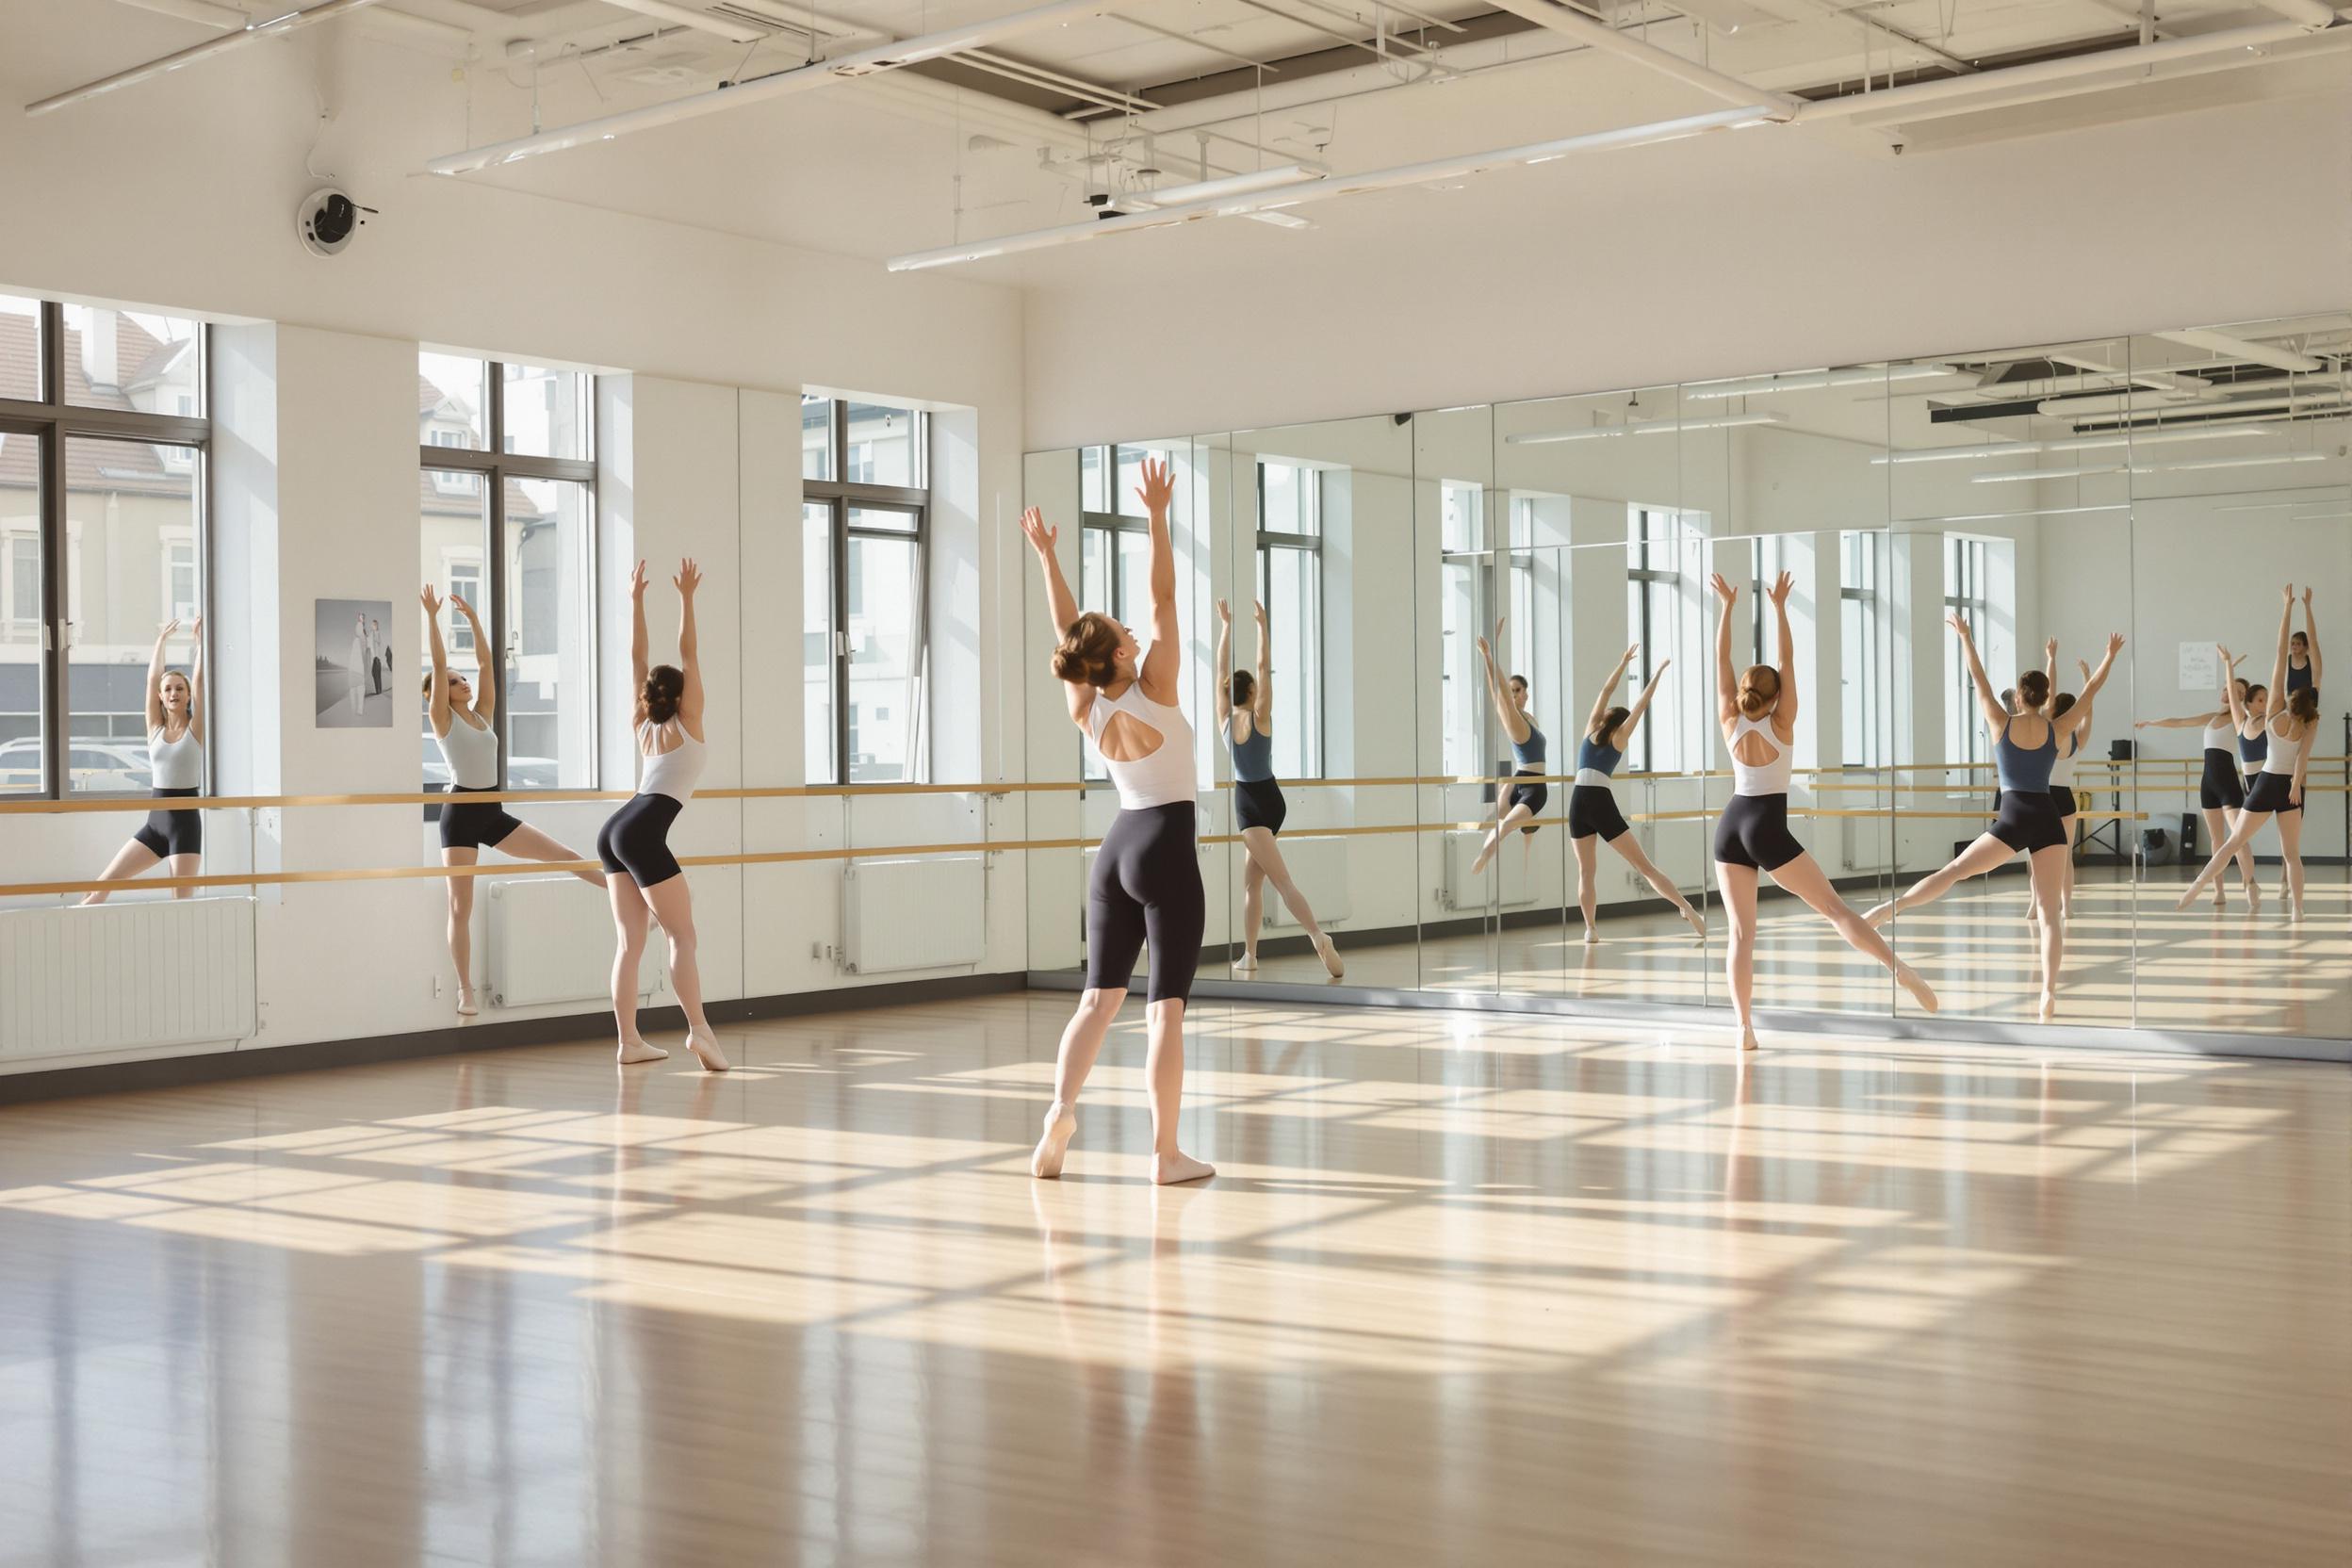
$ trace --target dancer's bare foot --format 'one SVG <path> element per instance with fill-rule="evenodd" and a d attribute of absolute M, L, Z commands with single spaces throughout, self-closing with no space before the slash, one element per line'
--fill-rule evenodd
<path fill-rule="evenodd" d="M 1875 906 L 1863 916 L 1864 922 L 1874 929 L 1883 927 L 1897 912 L 1896 901 L 1887 901 Z"/>
<path fill-rule="evenodd" d="M 1684 919 L 1691 927 L 1695 939 L 1703 943 L 1706 939 L 1707 930 L 1705 919 L 1692 907 L 1685 906 L 1681 912 Z"/>
<path fill-rule="evenodd" d="M 1337 954 L 1334 941 L 1327 933 L 1317 938 L 1315 944 L 1317 955 L 1331 979 L 1336 980 L 1344 978 L 1345 967 Z"/>
<path fill-rule="evenodd" d="M 706 1028 L 691 1028 L 687 1042 L 688 1048 L 706 1070 L 712 1072 L 726 1072 L 731 1066 L 724 1054 L 714 1035 Z"/>
<path fill-rule="evenodd" d="M 2245 890 L 2247 901 L 2247 914 L 2251 916 L 2259 913 L 2262 902 L 2262 894 L 2259 884 L 2248 883 Z"/>
<path fill-rule="evenodd" d="M 2045 990 L 2041 995 L 2038 1011 L 2038 1021 L 2046 1024 L 2054 1021 L 2056 1009 L 2056 999 L 2054 993 Z"/>
<path fill-rule="evenodd" d="M 1490 834 L 1481 848 L 1471 869 L 1473 875 L 1482 874 L 1494 857 L 1499 844 L 1499 836 Z"/>
<path fill-rule="evenodd" d="M 1923 1010 L 1931 1014 L 1939 1011 L 1939 1003 L 1934 991 L 1919 974 L 1906 963 L 1898 958 L 1892 967 L 1895 978 Z"/>
<path fill-rule="evenodd" d="M 1068 1146 L 1075 1131 L 1077 1123 L 1074 1108 L 1056 1102 L 1046 1113 L 1043 1134 L 1033 1154 L 1031 1168 L 1033 1177 L 1045 1180 L 1057 1179 L 1062 1172 Z"/>
<path fill-rule="evenodd" d="M 1192 1182 L 1216 1175 L 1215 1168 L 1206 1162 L 1196 1159 L 1179 1151 L 1166 1153 L 1155 1153 L 1152 1162 L 1152 1180 L 1155 1184 L 1166 1185 Z"/>
<path fill-rule="evenodd" d="M 2175 906 L 2176 912 L 2184 912 L 2198 895 L 2198 890 L 2193 885 L 2188 891 L 2184 892 L 2177 902 Z M 2215 909 L 2224 907 L 2223 902 L 2217 893 L 2214 903 Z"/>
<path fill-rule="evenodd" d="M 1756 1036 L 1752 1028 L 1744 1028 L 1740 1032 L 1739 1048 L 1741 1052 L 1753 1052 L 1759 1049 L 1759 1043 Z"/>
<path fill-rule="evenodd" d="M 616 1056 L 618 1062 L 625 1065 L 644 1063 L 667 1058 L 667 1052 L 641 1038 L 624 1038 L 619 1041 Z"/>

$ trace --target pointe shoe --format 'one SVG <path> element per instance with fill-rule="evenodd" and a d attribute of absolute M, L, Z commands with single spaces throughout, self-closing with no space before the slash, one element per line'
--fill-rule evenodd
<path fill-rule="evenodd" d="M 1935 992 L 1911 966 L 1898 958 L 1894 967 L 1894 976 L 1924 1012 L 1932 1014 L 1939 1011 L 1939 1002 Z"/>
<path fill-rule="evenodd" d="M 687 1043 L 688 1048 L 705 1070 L 711 1072 L 725 1072 L 730 1070 L 730 1065 L 722 1051 L 714 1035 L 705 1029 L 690 1028 Z"/>
<path fill-rule="evenodd" d="M 1074 1134 L 1077 1122 L 1074 1108 L 1058 1103 L 1050 1106 L 1046 1115 L 1043 1133 L 1032 1157 L 1031 1169 L 1033 1177 L 1041 1180 L 1055 1180 L 1061 1175 L 1069 1144 Z"/>
<path fill-rule="evenodd" d="M 1315 940 L 1315 951 L 1324 967 L 1331 979 L 1336 980 L 1344 978 L 1345 967 L 1336 951 L 1335 941 L 1326 933 Z"/>
<path fill-rule="evenodd" d="M 461 1017 L 471 1017 L 478 1016 L 479 1008 L 475 993 L 470 988 L 459 987 L 457 993 L 455 1012 Z"/>
<path fill-rule="evenodd" d="M 641 1038 L 619 1040 L 616 1055 L 617 1062 L 623 1065 L 633 1065 L 667 1058 L 668 1052 Z"/>
<path fill-rule="evenodd" d="M 1152 1161 L 1152 1180 L 1155 1184 L 1166 1185 L 1192 1182 L 1214 1176 L 1216 1172 L 1213 1166 L 1177 1151 L 1167 1154 L 1154 1154 Z"/>
<path fill-rule="evenodd" d="M 2195 902 L 2197 895 L 2197 890 L 2193 888 L 2178 900 L 2175 906 L 2175 912 L 2184 912 Z M 2214 906 L 2218 909 L 2224 906 L 2220 898 L 2216 897 Z"/>

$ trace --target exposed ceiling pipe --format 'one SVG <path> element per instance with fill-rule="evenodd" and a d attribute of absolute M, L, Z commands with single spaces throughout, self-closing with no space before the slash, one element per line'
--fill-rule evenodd
<path fill-rule="evenodd" d="M 837 83 L 982 47 L 1016 34 L 1111 11 L 1119 0 L 1054 0 L 1048 4 L 907 40 L 882 44 L 752 80 L 433 159 L 426 165 L 429 172 L 445 174 L 470 172 L 696 118 L 829 87 Z"/>
<path fill-rule="evenodd" d="M 146 63 L 24 106 L 26 116 L 38 116 L 178 70 L 265 38 L 280 36 L 375 5 L 378 0 L 327 0 L 307 9 L 295 10 L 225 33 Z"/>
<path fill-rule="evenodd" d="M 1766 105 L 1771 121 L 1787 121 L 1799 115 L 1801 103 L 1791 96 L 1759 89 L 1628 35 L 1550 0 L 1494 0 L 1498 8 L 1593 49 L 1625 57 L 1736 106 Z"/>
<path fill-rule="evenodd" d="M 2151 69 L 2170 62 L 2239 50 L 2248 50 L 2306 36 L 2311 29 L 2299 23 L 2278 22 L 2225 30 L 2214 33 L 2007 67 L 1969 76 L 1948 78 L 1804 102 L 1795 115 L 1799 124 L 1864 114 L 1893 117 L 1913 106 L 1991 95 L 2009 90 L 2122 71 Z M 1512 7 L 1534 0 L 1498 0 Z"/>
<path fill-rule="evenodd" d="M 2207 329 L 2157 333 L 2158 338 L 2209 351 L 2227 358 L 2245 361 L 2293 373 L 2315 373 L 2328 368 L 2323 361 L 2305 354 Z"/>
<path fill-rule="evenodd" d="M 220 29 L 240 29 L 249 21 L 244 13 L 226 6 L 214 4 L 209 0 L 122 0 L 126 4 L 138 8 Z"/>
<path fill-rule="evenodd" d="M 907 271 L 989 258 L 1188 222 L 1290 207 L 1373 190 L 1457 179 L 1508 166 L 1544 164 L 1576 154 L 1652 144 L 1720 130 L 1770 123 L 1775 109 L 1760 103 L 1679 119 L 1642 123 L 1527 145 L 1324 179 L 1309 184 L 1181 204 L 1152 211 L 1034 231 L 891 257 L 887 265 L 891 271 Z"/>
<path fill-rule="evenodd" d="M 605 0 L 610 4 L 644 16 L 694 29 L 738 43 L 752 43 L 770 36 L 770 30 L 668 0 Z"/>

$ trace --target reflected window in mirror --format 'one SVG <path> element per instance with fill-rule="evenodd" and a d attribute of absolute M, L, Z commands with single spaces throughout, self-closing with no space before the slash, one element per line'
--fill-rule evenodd
<path fill-rule="evenodd" d="M 1991 599 L 1988 578 L 1992 541 L 1956 534 L 1947 537 L 1945 551 L 1945 603 L 1947 611 L 1966 617 L 1973 629 L 1990 678 L 1998 687 L 2006 690 L 2010 683 L 1992 658 Z M 1966 653 L 1956 634 L 1948 628 L 1944 630 L 1946 692 L 1946 758 L 1955 763 L 1982 763 L 1989 758 L 1990 740 L 1979 716 Z"/>
<path fill-rule="evenodd" d="M 1680 564 L 1686 540 L 1698 532 L 1676 509 L 1637 503 L 1628 508 L 1628 540 L 1626 561 L 1627 625 L 1639 650 L 1628 674 L 1629 689 L 1638 692 L 1655 676 L 1659 661 L 1677 660 L 1642 720 L 1626 741 L 1625 765 L 1633 772 L 1682 772 L 1686 767 L 1682 739 L 1693 675 L 1701 666 L 1678 651 L 1685 637 L 1684 576 Z"/>
<path fill-rule="evenodd" d="M 1325 471 L 1302 466 L 1265 461 L 1257 464 L 1260 522 L 1255 580 L 1256 600 L 1266 608 L 1271 647 L 1273 715 L 1270 726 L 1275 771 L 1282 777 L 1316 777 L 1322 771 L 1323 734 L 1322 558 Z M 1235 649 L 1235 662 L 1251 656 Z"/>
<path fill-rule="evenodd" d="M 1888 578 L 1886 557 L 1890 541 L 1884 533 L 1849 530 L 1840 534 L 1840 645 L 1848 655 L 1841 660 L 1842 760 L 1847 767 L 1877 769 L 1887 765 L 1890 747 L 1887 727 L 1887 606 L 1884 596 Z"/>
<path fill-rule="evenodd" d="M 1476 482 L 1439 481 L 1441 537 L 1441 687 L 1442 768 L 1456 777 L 1480 776 L 1488 765 L 1479 759 L 1478 733 L 1488 710 L 1475 641 L 1486 629 L 1479 574 L 1483 564 L 1483 487 Z"/>
<path fill-rule="evenodd" d="M 1150 541 L 1147 516 L 1136 495 L 1143 462 L 1152 454 L 1148 448 L 1103 446 L 1081 449 L 1081 578 L 1078 596 L 1082 606 L 1100 606 L 1131 629 L 1148 629 Z M 1090 742 L 1083 744 L 1083 777 L 1091 782 L 1109 776 Z"/>

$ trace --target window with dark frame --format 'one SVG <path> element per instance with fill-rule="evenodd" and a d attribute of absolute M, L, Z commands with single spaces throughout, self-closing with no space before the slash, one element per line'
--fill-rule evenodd
<path fill-rule="evenodd" d="M 419 354 L 420 565 L 445 595 L 463 595 L 480 616 L 489 646 L 478 648 L 463 615 L 446 608 L 441 629 L 452 670 L 474 676 L 486 657 L 498 660 L 498 776 L 505 789 L 591 788 L 597 782 L 595 377 L 586 372 L 424 351 Z M 398 692 L 415 693 L 431 653 L 393 638 Z M 426 720 L 424 782 L 433 788 L 449 782 Z"/>
<path fill-rule="evenodd" d="M 1952 760 L 1980 763 L 1988 760 L 1990 741 L 1978 718 L 1977 700 L 1972 678 L 1957 634 L 1947 629 L 1945 635 L 1949 685 L 1947 741 Z M 1985 618 L 1990 608 L 1986 582 L 1988 553 L 1984 539 L 1953 534 L 1948 538 L 1945 601 L 1948 612 L 1956 612 L 1968 619 L 1982 647 L 1988 630 Z"/>
<path fill-rule="evenodd" d="M 1324 712 L 1322 679 L 1323 575 L 1322 568 L 1324 471 L 1310 466 L 1260 461 L 1257 465 L 1259 523 L 1254 594 L 1267 612 L 1267 636 L 1273 645 L 1273 761 L 1278 776 L 1299 778 L 1320 776 L 1323 771 Z M 1238 668 L 1247 657 L 1241 638 L 1254 635 L 1254 625 L 1237 612 L 1233 659 Z"/>
<path fill-rule="evenodd" d="M 1081 449 L 1081 569 L 1078 592 L 1081 607 L 1102 605 L 1112 616 L 1132 629 L 1148 628 L 1150 542 L 1148 517 L 1135 493 L 1140 483 L 1141 465 L 1151 452 L 1142 447 L 1102 446 Z M 1082 776 L 1088 781 L 1102 781 L 1109 776 L 1091 743 L 1082 744 Z"/>
<path fill-rule="evenodd" d="M 209 422 L 206 416 L 207 328 L 192 318 L 0 296 L 0 794 L 48 796 L 144 792 L 151 785 L 146 750 L 146 671 L 157 630 L 174 618 L 185 624 L 167 647 L 167 666 L 186 673 L 194 655 L 190 624 L 204 608 Z"/>
<path fill-rule="evenodd" d="M 1625 693 L 1639 693 L 1652 677 L 1660 659 L 1671 657 L 1676 631 L 1676 611 L 1681 579 L 1676 564 L 1677 517 L 1671 509 L 1635 505 L 1630 511 L 1626 571 L 1629 627 L 1639 651 L 1626 678 Z M 1660 723 L 1661 715 L 1655 706 L 1633 730 L 1625 743 L 1625 763 L 1630 772 L 1674 771 L 1681 766 L 1674 730 Z"/>
<path fill-rule="evenodd" d="M 922 781 L 930 776 L 923 684 L 927 677 L 928 415 L 906 406 L 806 392 L 803 399 L 802 535 L 806 780 L 811 783 L 850 784 Z"/>
<path fill-rule="evenodd" d="M 1844 764 L 1852 768 L 1879 769 L 1888 762 L 1886 703 L 1886 651 L 1884 646 L 1888 622 L 1881 594 L 1886 578 L 1886 534 L 1865 531 L 1848 531 L 1841 535 L 1840 628 Z"/>

